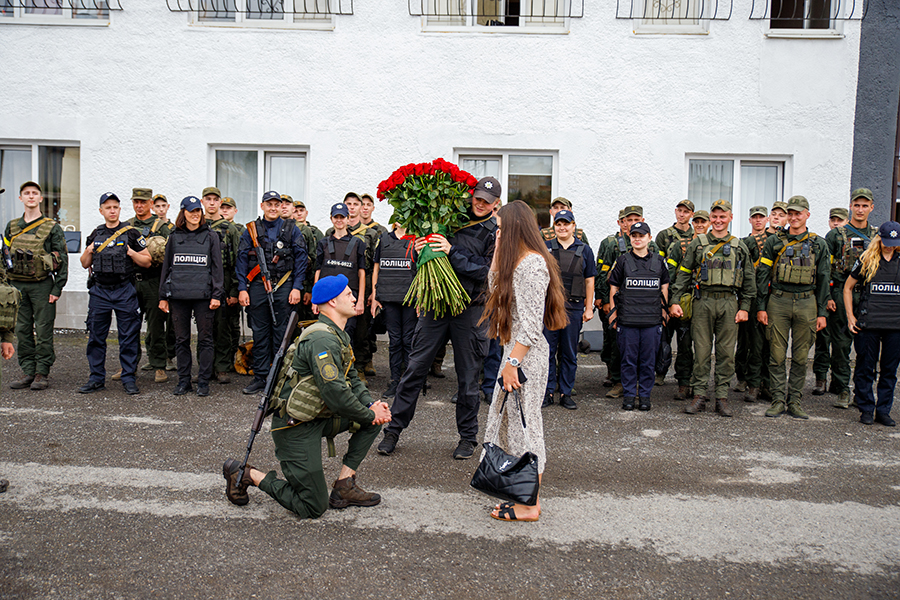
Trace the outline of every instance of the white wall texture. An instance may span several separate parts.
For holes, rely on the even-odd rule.
[[[585,0],[585,18],[572,20],[568,35],[424,33],[421,19],[409,16],[403,3],[356,0],[354,16],[336,17],[334,31],[269,30],[192,26],[186,14],[168,12],[164,0],[121,0],[125,11],[114,13],[108,27],[0,25],[0,47],[4,56],[0,79],[0,143],[39,139],[78,141],[81,147],[81,228],[85,236],[100,220],[95,200],[109,189],[127,198],[132,187],[145,186],[167,195],[172,203],[211,184],[214,158],[210,144],[307,147],[310,219],[325,229],[328,207],[350,190],[369,193],[400,164],[442,157],[452,160],[454,148],[553,150],[560,156],[555,191],[573,200],[576,217],[596,246],[615,226],[616,212],[626,204],[641,203],[653,232],[672,223],[674,203],[687,195],[687,153],[790,156],[784,196],[803,193],[812,203],[811,229],[826,233],[828,207],[848,205],[860,23],[845,22],[839,39],[767,39],[765,21],[749,21],[750,0],[735,0],[731,20],[711,22],[708,35],[634,35],[632,21],[614,19],[615,1]],[[73,254],[68,294],[83,292],[86,277]],[[60,318],[58,327],[80,326],[83,317]],[[387,223],[390,207],[379,205],[375,219]],[[3,202],[16,202],[15,193],[5,193]]]

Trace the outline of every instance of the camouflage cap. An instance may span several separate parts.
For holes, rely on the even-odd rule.
[[[755,206],[750,209],[749,216],[752,217],[757,215],[768,216],[768,209],[764,206]]]
[[[844,208],[832,208],[829,214],[829,218],[833,218],[837,217],[843,220],[849,220],[849,213],[848,209]]]
[[[624,210],[620,210],[618,214],[618,220],[622,220],[624,217]]]
[[[564,197],[560,196],[553,199],[550,204],[551,208],[555,204],[560,203],[564,205],[571,210],[572,209],[572,205],[571,201]]]
[[[685,200],[679,201],[675,208],[683,206],[693,212],[695,210],[695,206],[693,202],[687,199],[683,199]]]
[[[161,194],[157,194],[152,197],[152,201],[155,203],[158,201],[162,201],[168,203],[167,197],[165,195]]]
[[[294,200],[293,203],[294,207],[299,207],[306,208],[305,203],[301,200]]]
[[[288,202],[292,204],[293,204],[293,200],[291,196],[286,194],[282,194],[281,197],[281,201],[284,202]]]
[[[152,189],[148,188],[133,188],[131,200],[141,200],[152,201],[153,196]]]
[[[779,209],[785,212],[787,211],[787,203],[782,201],[777,201],[773,203],[772,209],[773,211],[777,209]]]
[[[222,199],[221,206],[229,206],[233,208],[236,208],[236,203],[234,199],[230,197],[226,197]]]
[[[788,211],[792,210],[796,211],[809,210],[809,203],[807,199],[803,196],[799,195],[794,196],[790,197],[787,203],[787,209]]]
[[[633,214],[643,217],[643,210],[641,206],[637,205],[632,205],[630,206],[626,206],[623,210],[623,218]]]
[[[718,199],[712,203],[710,211],[717,209],[732,212],[732,205],[729,201],[722,199]]]
[[[700,210],[694,212],[693,219],[694,221],[699,219],[702,220],[709,221],[710,217],[708,212],[704,210]]]
[[[851,192],[851,201],[855,200],[862,197],[867,199],[874,204],[874,196],[871,190],[867,188],[857,188]]]
[[[202,198],[210,194],[214,194],[220,198],[223,197],[218,187],[211,186],[203,189],[201,196]]]
[[[33,187],[37,188],[39,192],[43,192],[41,186],[37,183],[33,181],[27,181],[20,185],[19,192],[21,194],[23,190],[27,187]]]

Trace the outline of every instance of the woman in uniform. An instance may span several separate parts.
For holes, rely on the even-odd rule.
[[[197,394],[201,396],[209,396],[209,383],[213,370],[213,322],[214,312],[225,297],[223,270],[219,236],[213,234],[206,223],[201,202],[198,198],[190,196],[183,199],[175,224],[175,231],[171,234],[167,243],[161,276],[159,294],[160,299],[159,306],[162,311],[171,314],[175,330],[178,383],[173,392],[174,395],[182,395],[192,390],[191,383],[192,358],[190,345],[191,337],[191,318],[193,314],[197,326],[199,371]]]

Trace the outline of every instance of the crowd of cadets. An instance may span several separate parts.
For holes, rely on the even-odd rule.
[[[843,287],[854,265],[878,230],[867,222],[874,205],[872,193],[862,187],[851,194],[849,209],[832,208],[826,237],[808,231],[809,205],[803,196],[749,209],[750,234],[742,240],[731,235],[732,207],[726,200],[715,201],[707,213],[685,199],[675,206],[675,222],[652,238],[641,206],[631,205],[618,212],[617,230],[600,241],[595,257],[584,231],[577,227],[571,201],[560,196],[550,203],[551,224],[541,232],[562,271],[570,323],[565,330],[544,332],[552,349],[544,408],[555,403],[572,410],[580,326],[598,310],[604,334],[601,358],[608,368],[606,397],[623,399],[622,409],[650,410],[650,387],[663,384],[674,354],[675,399],[686,401],[685,413],[703,412],[708,401],[707,384],[715,349],[714,392],[715,412],[731,417],[727,394],[734,374],[745,401],[770,400],[766,415],[808,418],[800,403],[810,346],[815,346],[813,395],[836,394],[836,408],[851,407],[849,350],[853,341],[844,308]],[[403,301],[416,270],[412,238],[399,226],[390,231],[372,219],[374,199],[350,192],[330,210],[331,227],[324,233],[308,222],[305,204],[273,191],[265,193],[260,204],[262,216],[246,226],[235,221],[237,206],[213,186],[201,193],[206,222],[218,237],[224,276],[224,303],[213,312],[214,381],[228,385],[240,339],[242,307],[253,334],[253,379],[243,392],[260,392],[291,310],[298,310],[302,322],[316,319],[309,293],[317,279],[343,273],[356,299],[355,314],[345,327],[353,342],[355,365],[362,377],[376,375],[372,362],[377,331],[389,333],[390,382],[383,396],[393,398],[413,350],[413,333],[420,318]],[[174,229],[166,196],[135,187],[131,199],[135,217],[119,222],[119,199],[111,192],[99,198],[103,223],[87,237],[81,264],[91,271],[87,353],[92,376],[78,391],[88,393],[104,387],[106,339],[113,311],[117,315],[121,368],[111,379],[121,380],[127,393],[137,393],[136,372],[142,351],[139,338],[142,321],[146,321],[144,370],[153,371],[156,383],[168,381],[167,371],[174,371],[175,343],[171,316],[159,309],[160,272],[166,241]],[[4,234],[4,270],[21,295],[16,330],[21,377],[10,384],[11,388],[47,389],[54,358],[52,334],[56,302],[68,278],[66,241],[58,224],[41,214],[41,187],[28,181],[19,188],[25,214],[7,224]],[[490,402],[494,378],[489,375],[500,346],[493,340],[486,354],[481,397]],[[430,341],[438,355],[431,373],[438,373],[447,339]],[[259,262],[264,258],[269,276],[265,282]]]

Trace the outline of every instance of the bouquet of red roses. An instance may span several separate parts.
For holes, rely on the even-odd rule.
[[[473,176],[441,158],[429,162],[402,166],[378,186],[377,195],[380,200],[386,199],[395,210],[391,220],[406,228],[407,233],[413,237],[428,237],[434,234],[446,235],[465,225],[468,220],[469,197],[477,181]],[[470,300],[455,274],[445,253],[433,251],[427,244],[417,259],[417,273],[404,302],[424,311],[431,310],[440,318],[449,310],[452,316],[462,312]]]

